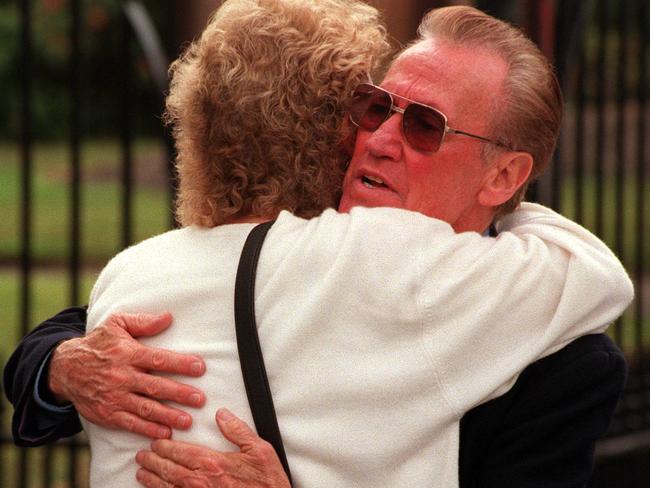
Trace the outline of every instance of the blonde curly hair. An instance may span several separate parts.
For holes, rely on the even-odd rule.
[[[377,66],[389,50],[385,31],[376,9],[358,1],[344,0],[227,0],[213,15],[204,31],[170,67],[171,86],[166,102],[165,121],[172,125],[178,155],[176,163],[180,181],[177,203],[177,219],[183,225],[214,226],[246,216],[272,217],[284,209],[306,218],[318,215],[326,208],[338,204],[346,159],[340,145],[346,136],[346,108],[353,88]]]

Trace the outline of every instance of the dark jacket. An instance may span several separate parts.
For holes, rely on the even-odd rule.
[[[554,354],[538,361],[526,368],[508,393],[468,412],[461,421],[459,464],[460,488],[575,488],[584,487],[591,476],[595,441],[605,434],[626,378],[626,364],[623,354],[606,335],[596,334],[580,338]],[[86,317],[85,308],[70,308],[46,321],[24,338],[4,369],[4,383],[7,396],[15,408],[12,429],[15,443],[22,446],[42,445],[79,432],[82,426],[75,411],[59,414],[50,412],[38,406],[33,398],[34,383],[40,366],[51,350],[61,341],[84,334]],[[47,392],[45,384],[38,391]]]

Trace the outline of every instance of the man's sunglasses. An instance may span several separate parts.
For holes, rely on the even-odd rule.
[[[349,113],[351,122],[362,129],[369,131],[376,131],[394,112],[402,114],[402,128],[405,139],[412,148],[424,152],[436,152],[440,147],[447,133],[463,135],[508,148],[505,144],[485,137],[454,129],[447,125],[447,117],[441,112],[434,108],[395,94],[369,83],[362,83],[354,90]],[[395,105],[394,97],[409,102],[407,106],[403,109]]]

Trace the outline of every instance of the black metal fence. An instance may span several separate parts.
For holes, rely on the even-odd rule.
[[[565,92],[567,113],[557,155],[549,171],[532,190],[532,197],[579,221],[603,238],[620,256],[636,285],[636,300],[610,332],[629,358],[630,380],[607,438],[597,448],[597,467],[592,486],[646,486],[650,476],[645,461],[650,453],[650,227],[648,103],[648,73],[650,10],[647,0],[603,0],[554,2],[528,0],[525,4],[527,29],[557,65]],[[33,136],[34,29],[32,1],[20,0],[18,21],[20,26],[19,109],[20,130],[19,151],[19,252],[0,257],[0,265],[17,270],[18,282],[17,305],[19,336],[44,317],[33,317],[33,275],[47,260],[33,258],[34,203]],[[148,68],[151,92],[160,96],[166,83],[164,56],[149,19],[139,2],[124,2],[119,60],[120,82],[112,96],[121,106],[115,137],[120,141],[119,178],[121,182],[120,245],[125,246],[134,241],[133,214],[133,108],[136,103],[132,80],[136,59],[144,59]],[[91,107],[84,106],[82,70],[83,58],[82,6],[80,0],[67,1],[70,17],[68,84],[69,109],[67,146],[69,155],[67,251],[59,265],[65,272],[69,284],[67,302],[81,304],[83,271],[82,178],[82,113]],[[14,487],[87,486],[88,451],[82,436],[52,446],[28,450],[15,448],[10,442],[8,407],[3,395],[0,405],[0,486]],[[172,160],[169,139],[162,131],[159,136],[166,151],[165,162]],[[174,181],[168,164],[167,182]],[[169,203],[174,187],[168,182]]]
[[[18,194],[19,252],[12,255],[5,249],[1,250],[0,267],[17,271],[17,338],[24,334],[46,316],[34,316],[35,300],[35,283],[43,269],[55,269],[56,279],[66,282],[67,297],[61,297],[60,308],[70,304],[84,303],[87,299],[82,286],[84,263],[96,268],[97,256],[89,257],[83,253],[83,171],[82,148],[87,129],[83,114],[94,108],[88,105],[93,94],[88,89],[88,72],[94,68],[83,52],[89,9],[93,2],[70,0],[66,2],[36,2],[29,0],[18,0],[18,34],[20,38],[20,50],[15,69],[19,82],[18,104],[19,136],[14,140],[8,139],[5,144],[14,146],[19,156]],[[115,52],[113,70],[120,73],[109,92],[102,95],[116,101],[113,138],[120,151],[114,158],[116,168],[110,177],[119,181],[119,208],[116,225],[119,247],[124,247],[134,242],[134,201],[135,185],[133,144],[138,132],[136,110],[149,113],[156,125],[160,126],[159,115],[162,110],[162,96],[167,84],[167,59],[151,19],[142,2],[127,1],[120,4],[120,13],[111,24],[119,33],[111,38]],[[68,57],[63,92],[67,100],[67,113],[59,114],[59,118],[51,123],[66,126],[67,136],[58,145],[66,146],[67,159],[65,175],[67,194],[63,234],[66,246],[62,255],[51,256],[35,250],[35,224],[37,196],[34,190],[39,176],[35,169],[35,149],[44,140],[35,128],[35,88],[44,72],[44,62],[34,45],[39,16],[47,15],[45,4],[54,9],[66,10],[62,16],[67,23],[66,42]],[[83,434],[43,448],[26,449],[13,446],[10,433],[10,409],[3,394],[0,403],[0,487],[88,487],[87,473],[89,460],[88,446]],[[172,167],[172,145],[168,134],[161,126],[157,136],[162,149],[161,164],[165,168],[161,185],[166,189],[162,204],[170,210],[175,186]],[[135,80],[137,69],[146,70],[149,96],[143,100]],[[173,214],[168,210],[162,229],[173,226]],[[0,361],[3,365],[7,359],[0,349]]]
[[[555,163],[539,186],[539,198],[591,229],[605,240],[622,260],[635,283],[637,297],[628,311],[612,329],[613,337],[626,353],[631,369],[628,391],[611,430],[612,437],[650,428],[650,392],[648,355],[650,339],[650,247],[648,228],[650,221],[650,202],[648,198],[650,138],[648,132],[648,32],[650,28],[649,6],[647,2],[630,0],[613,2],[612,1],[582,2],[576,26],[565,28],[574,38],[570,46],[563,45],[561,35],[555,51],[566,53],[561,70],[567,105],[567,114]]]

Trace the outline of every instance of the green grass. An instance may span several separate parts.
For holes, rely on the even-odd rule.
[[[30,315],[27,320],[27,329],[31,328],[49,317],[66,306],[70,304],[70,283],[69,278],[63,270],[37,270],[32,271],[30,282]],[[22,335],[21,331],[23,326],[20,315],[20,307],[22,284],[22,278],[18,269],[12,268],[0,269],[0,324],[3,339],[0,343],[0,358],[6,359]],[[87,271],[82,274],[79,303],[86,303],[92,286],[97,276],[97,271]]]
[[[33,488],[40,488],[45,486],[44,474],[46,470],[46,452],[51,452],[51,461],[49,471],[52,484],[47,486],[59,488],[72,488],[68,482],[71,456],[69,447],[64,444],[57,444],[47,448],[31,448],[24,451],[29,468],[26,473],[26,486]],[[17,447],[6,446],[0,453],[0,462],[4,463],[0,472],[0,486],[8,488],[22,486],[18,478],[19,468],[18,470],[20,451]],[[88,478],[89,452],[87,448],[79,450],[76,458],[76,488],[84,488],[89,485]]]
[[[637,183],[629,178],[624,181],[622,195],[621,225],[623,230],[621,237],[617,243],[617,222],[615,184],[611,178],[603,181],[603,197],[601,202],[596,202],[596,179],[591,175],[585,175],[582,185],[583,197],[583,212],[582,225],[595,232],[596,228],[597,205],[602,209],[602,231],[600,236],[607,244],[617,254],[628,270],[633,270],[637,265],[637,243],[639,228],[637,224],[639,216],[637,209]],[[577,189],[573,178],[568,177],[563,182],[560,192],[560,210],[563,215],[573,219],[577,218],[576,199]],[[650,272],[650,235],[646,235],[650,230],[650,194],[645,200],[645,204],[640,213],[640,217],[645,219],[646,231],[641,257],[641,267],[646,272]],[[648,180],[646,188],[650,185]]]
[[[33,156],[32,199],[33,204],[32,253],[37,262],[46,262],[47,266],[34,266],[29,284],[30,312],[25,324],[29,329],[71,303],[70,280],[65,268],[70,250],[70,213],[69,206],[70,156],[65,144],[35,144]],[[81,241],[82,261],[85,265],[81,278],[80,303],[85,303],[100,267],[122,247],[121,222],[121,186],[119,182],[120,160],[119,145],[114,141],[93,141],[82,146]],[[16,260],[21,251],[20,222],[23,217],[20,202],[20,188],[21,178],[18,146],[0,142],[0,259],[5,264],[0,269],[0,360],[4,363],[20,338],[23,325],[20,315],[22,279]],[[155,142],[139,141],[134,146],[134,171],[137,175],[133,198],[133,240],[138,241],[167,229],[169,222],[169,204],[164,182],[164,158],[161,145]],[[0,456],[0,486],[12,487],[21,486],[18,476],[19,449],[2,444]],[[52,447],[51,478],[54,486],[61,488],[69,486],[67,482],[70,463],[70,450],[65,444]],[[28,471],[26,486],[33,488],[45,486],[43,478],[46,448],[26,450]],[[77,486],[87,486],[88,453],[85,449],[77,458]],[[3,437],[9,437],[10,411],[3,397]]]
[[[122,247],[121,185],[119,181],[120,161],[119,147],[116,141],[94,141],[83,146],[81,153],[82,166],[81,213],[81,243],[82,261],[104,262]],[[36,144],[33,155],[32,200],[32,255],[36,260],[64,261],[70,253],[70,196],[69,183],[71,176],[68,150],[64,144]],[[134,171],[141,176],[134,189],[132,224],[134,242],[167,230],[170,212],[168,195],[160,176],[150,177],[164,172],[164,157],[161,144],[140,140],[134,147]],[[20,188],[21,178],[18,147],[5,143],[0,145],[0,215],[6,216],[0,222],[0,258],[5,261],[19,255],[21,246],[21,232],[20,223],[24,217],[21,202]]]
[[[30,314],[26,321],[28,329],[71,303],[70,282],[66,269],[70,252],[70,219],[69,182],[71,178],[69,149],[64,143],[36,143],[33,150],[32,201],[32,254],[34,261],[30,284]],[[109,258],[122,248],[121,186],[119,179],[121,160],[119,145],[115,140],[85,142],[81,149],[82,173],[81,208],[81,263],[84,269],[78,303],[85,303],[97,273]],[[0,330],[3,339],[0,343],[0,359],[5,360],[19,339],[24,325],[20,316],[22,281],[18,266],[21,246],[20,223],[24,216],[20,203],[21,171],[19,148],[16,144],[0,141],[0,264]],[[134,186],[132,224],[134,242],[167,230],[170,219],[168,193],[165,186],[165,163],[163,147],[159,142],[142,140],[134,143],[133,156],[136,181]]]
[[[33,204],[32,253],[36,263],[47,263],[47,266],[34,265],[29,283],[30,313],[24,324],[20,315],[23,278],[20,273],[17,259],[21,250],[20,221],[24,218],[20,203],[21,176],[18,146],[0,142],[0,262],[5,263],[0,269],[0,359],[3,366],[22,334],[23,326],[31,328],[71,303],[70,278],[65,268],[70,251],[70,203],[69,199],[70,157],[66,145],[59,143],[36,143],[33,153],[32,199]],[[122,247],[121,185],[119,181],[120,161],[119,145],[115,140],[86,142],[82,147],[81,234],[81,259],[83,266],[78,303],[87,303],[90,290],[102,265]],[[170,219],[169,201],[165,183],[163,147],[157,142],[139,141],[134,146],[134,172],[136,176],[133,198],[132,230],[134,242],[167,230]],[[12,487],[19,486],[18,474],[19,450],[11,446],[1,446],[0,461],[0,486]],[[68,446],[58,445],[51,450],[53,458],[51,474],[54,485],[60,488],[68,487],[69,451]],[[27,449],[28,475],[26,486],[32,488],[43,487],[43,469],[46,449]],[[80,487],[87,486],[88,450],[78,456],[77,479]],[[9,437],[10,409],[5,406],[2,436]],[[0,402],[7,404],[3,397]]]

